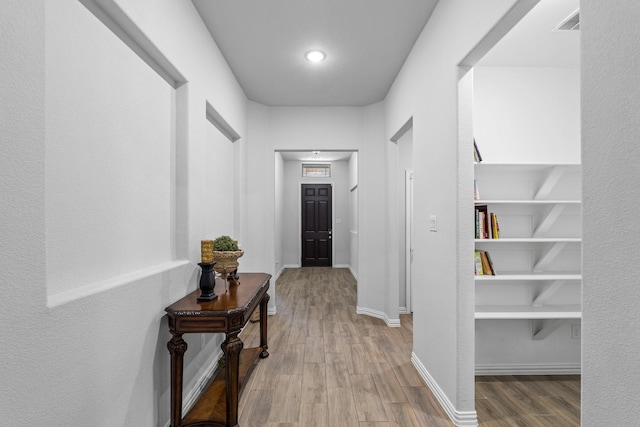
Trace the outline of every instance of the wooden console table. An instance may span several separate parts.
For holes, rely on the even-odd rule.
[[[223,280],[219,278],[216,281],[215,293],[219,296],[216,300],[205,302],[196,302],[201,290],[195,291],[166,308],[172,337],[168,344],[168,348],[171,355],[171,427],[199,426],[218,427],[238,427],[238,404],[240,392],[258,357],[263,358],[268,357],[267,332],[267,303],[269,299],[267,292],[271,275],[263,273],[241,273],[239,277],[240,285],[229,285],[226,293]],[[210,384],[184,418],[182,413],[183,387],[183,358],[188,346],[181,336],[185,333],[225,333],[226,338],[221,346],[224,354],[225,364],[224,369],[219,369]],[[258,305],[260,309],[260,347],[243,349],[243,344],[238,335]]]

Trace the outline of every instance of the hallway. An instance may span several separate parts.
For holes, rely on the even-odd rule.
[[[269,358],[260,361],[241,396],[239,424],[244,427],[431,427],[454,426],[411,364],[412,338],[412,315],[401,315],[401,328],[388,328],[382,320],[356,314],[356,282],[348,269],[318,268],[286,269],[277,281],[277,316],[269,316]],[[579,426],[580,377],[556,377],[481,377],[476,383],[477,410],[481,426]],[[258,343],[258,324],[247,325],[241,336],[247,348]],[[528,413],[527,405],[538,402],[532,408],[536,413]]]

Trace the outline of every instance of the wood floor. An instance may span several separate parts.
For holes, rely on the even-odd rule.
[[[453,425],[411,363],[413,325],[411,315],[401,315],[401,328],[388,328],[382,320],[356,314],[356,283],[348,269],[312,268],[286,269],[277,281],[277,316],[269,316],[269,358],[260,361],[245,387],[240,403],[239,426],[246,427],[433,427]],[[579,376],[537,377],[478,377],[476,381],[476,406],[481,427],[520,426],[579,426],[580,383]],[[249,324],[241,335],[246,347],[258,345],[258,324]]]

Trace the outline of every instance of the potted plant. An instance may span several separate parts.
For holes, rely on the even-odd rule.
[[[239,249],[237,241],[232,239],[230,236],[223,235],[216,238],[213,242],[213,259],[216,263],[213,269],[220,274],[222,278],[239,285],[237,272],[238,266],[238,258],[242,257],[244,251]]]

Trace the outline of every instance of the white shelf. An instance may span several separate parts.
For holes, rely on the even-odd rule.
[[[516,172],[518,173],[530,171],[538,171],[558,167],[563,167],[569,169],[581,169],[581,164],[577,163],[555,163],[551,164],[505,163],[474,162],[474,166],[478,169],[493,169],[500,172]]]
[[[566,199],[558,200],[545,200],[539,199],[531,200],[519,199],[521,200],[495,199],[488,199],[484,200],[474,200],[475,205],[503,204],[516,205],[556,205],[560,204],[569,205],[580,205],[582,201],[576,200],[570,200]]]
[[[523,273],[513,273],[493,275],[482,275],[474,276],[476,281],[552,281],[559,280],[580,281],[582,278],[580,273],[559,273],[547,272],[541,273],[525,272]]]
[[[476,306],[475,313],[475,319],[524,319],[529,320],[534,319],[581,319],[581,307],[578,305],[552,305],[536,307],[532,306],[516,305],[509,306],[503,305],[487,305],[485,306]]]
[[[481,198],[473,201],[475,206],[488,205],[488,211],[496,214],[503,234],[510,236],[496,239],[474,239],[475,250],[484,250],[490,253],[499,274],[473,276],[479,305],[475,307],[475,319],[515,320],[520,319],[533,321],[533,339],[544,339],[568,319],[581,319],[581,305],[578,293],[582,277],[580,270],[580,257],[576,255],[581,249],[581,169],[579,164],[492,164],[482,163],[475,165],[475,177]]]
[[[583,240],[580,238],[538,238],[532,237],[530,238],[509,238],[487,239],[475,239],[475,243],[494,243],[498,244],[521,243],[557,243],[561,242],[568,243],[579,243]]]

